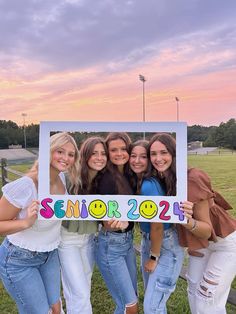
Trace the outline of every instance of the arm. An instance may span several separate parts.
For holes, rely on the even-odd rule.
[[[156,257],[157,257],[156,261],[150,258],[146,261],[144,268],[146,272],[152,272],[154,271],[156,267],[158,262],[158,258],[160,256],[160,252],[162,243],[163,235],[163,224],[161,223],[153,223],[155,222],[151,223],[151,229],[150,233],[151,249],[150,254]]]
[[[0,234],[5,236],[6,235],[15,233],[26,229],[32,226],[37,218],[38,206],[38,201],[33,201],[27,210],[27,214],[25,218],[23,219],[16,219],[18,213],[19,213],[20,209],[14,206],[3,196],[0,200]]]
[[[195,236],[199,238],[205,239],[209,239],[211,235],[212,229],[212,228],[209,211],[209,205],[208,200],[203,200],[199,202],[194,204],[190,202],[187,201],[182,203],[182,209],[184,213],[188,220],[188,224],[183,224],[182,226],[191,232]]]
[[[164,228],[162,223],[152,222],[150,225],[150,238],[151,246],[150,255],[156,256],[157,257],[156,261],[150,258],[146,261],[144,268],[146,272],[152,272],[154,271],[156,267],[158,262],[158,258],[160,256],[160,252],[163,238],[163,232]],[[154,181],[154,180],[149,179],[144,181],[141,188],[141,194],[149,196],[164,195],[164,192],[162,188],[159,183]]]

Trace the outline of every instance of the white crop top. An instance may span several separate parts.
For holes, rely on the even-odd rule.
[[[24,230],[7,236],[10,242],[15,245],[32,251],[42,252],[51,251],[58,247],[60,240],[60,233],[61,221],[55,220],[36,220],[33,226],[29,228]],[[16,219],[23,219],[26,215],[28,207],[33,200],[37,200],[38,197],[36,188],[34,182],[29,176],[25,176],[2,187],[3,195],[10,203],[16,207],[21,209]],[[65,178],[63,173],[60,173],[60,177],[65,187]]]

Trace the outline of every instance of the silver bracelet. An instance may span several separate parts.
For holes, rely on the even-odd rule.
[[[187,229],[192,232],[193,231],[196,229],[197,225],[197,221],[196,220],[192,218],[193,220],[193,225],[191,229]]]
[[[154,254],[150,249],[150,255],[151,255],[158,259],[160,256],[160,254]]]

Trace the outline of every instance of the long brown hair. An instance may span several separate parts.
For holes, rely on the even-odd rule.
[[[157,176],[158,180],[164,183],[165,185],[166,191],[166,195],[171,196],[175,196],[176,194],[176,181],[177,183],[176,176],[176,142],[174,138],[174,137],[167,133],[156,133],[151,139],[149,143],[149,149],[148,147],[149,157],[150,159],[150,149],[153,143],[157,141],[161,142],[166,148],[172,157],[172,161],[171,165],[165,172],[164,177],[162,177],[160,173],[153,168],[152,170],[153,174]]]
[[[128,161],[124,166],[124,174],[120,173],[117,166],[113,164],[110,160],[108,160],[107,167],[107,168],[111,173],[117,186],[118,194],[124,195],[127,194],[132,194],[132,190],[125,177],[127,175],[128,169]],[[124,141],[126,148],[126,149],[129,154],[129,147],[131,143],[131,140],[128,134],[124,132],[112,132],[107,135],[105,142],[108,150],[109,152],[109,145],[111,141],[117,140],[119,139]]]
[[[99,173],[93,179],[91,183],[89,180],[89,171],[88,162],[93,153],[96,144],[102,144],[104,148],[107,158],[108,156],[107,148],[105,142],[104,138],[98,137],[90,137],[85,140],[82,144],[80,150],[80,170],[79,175],[81,180],[81,184],[79,193],[84,194],[90,194],[95,193],[96,187],[97,177],[103,170],[99,171]]]
[[[140,179],[133,171],[129,164],[128,171],[128,175],[130,183],[135,194],[140,194],[142,182],[147,176],[151,171],[152,167],[150,160],[148,157],[148,151],[149,143],[147,140],[141,139],[142,140],[138,140],[130,145],[129,151],[129,155],[131,155],[134,148],[138,146],[140,146],[144,148],[147,154],[148,161],[147,168],[141,175]]]

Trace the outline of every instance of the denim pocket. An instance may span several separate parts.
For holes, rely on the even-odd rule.
[[[11,248],[11,252],[9,252],[8,259],[14,260],[14,259],[18,260],[19,259],[24,260],[28,260],[33,258],[39,253],[37,252],[28,250],[28,249],[21,248],[17,246],[12,245]]]
[[[110,233],[109,238],[109,242],[108,240],[109,245],[123,245],[127,243],[128,241],[127,237],[125,233],[124,234],[120,233]]]

